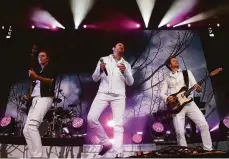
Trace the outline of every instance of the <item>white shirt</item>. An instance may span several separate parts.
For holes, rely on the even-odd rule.
[[[178,71],[174,73],[170,71],[170,72],[165,78],[162,84],[162,86],[160,94],[161,98],[165,101],[166,101],[167,97],[172,94],[177,93],[182,87],[186,86],[185,83],[182,70],[180,68]],[[189,89],[197,83],[191,71],[187,70],[188,71],[189,83]]]
[[[96,82],[100,80],[101,80],[99,88],[98,93],[111,93],[119,95],[124,95],[125,97],[125,83],[129,86],[130,86],[134,83],[134,79],[133,79],[131,67],[129,63],[122,58],[117,62],[115,60],[112,55],[108,55],[110,56],[102,57],[102,58],[105,64],[106,69],[108,73],[108,77],[103,70],[102,74],[101,72],[100,74],[100,64],[101,62],[99,61],[95,70],[92,76],[93,80]],[[117,66],[117,64],[124,64],[126,68],[125,72],[123,74],[121,71]]]
[[[38,80],[36,80],[36,84],[34,88],[31,96],[33,97],[40,96],[40,81]]]

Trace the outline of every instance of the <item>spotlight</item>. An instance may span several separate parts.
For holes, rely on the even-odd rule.
[[[229,138],[229,116],[226,117],[222,120],[220,121],[219,128],[220,132],[225,135],[226,138]]]
[[[152,128],[152,133],[153,141],[156,142],[163,142],[165,139],[164,140],[165,136],[165,129],[162,123],[158,122],[154,122],[156,123],[153,123]]]
[[[2,26],[2,29],[4,29],[4,26]]]
[[[191,27],[191,24],[188,24],[188,27]]]
[[[170,24],[165,25],[168,27],[170,27]]]
[[[211,37],[214,37],[214,33],[211,27],[208,28],[209,32],[209,36]]]
[[[164,125],[159,122],[155,122],[152,126],[153,135],[154,134],[156,134],[156,136],[159,136],[163,134],[165,130],[164,126],[162,126]]]
[[[140,134],[136,134],[134,135],[133,135],[132,139],[134,143],[138,143],[138,144],[142,142],[142,135]]]
[[[136,27],[139,28],[140,28],[140,24],[136,24]]]
[[[54,25],[51,27],[54,29],[56,29],[56,26]]]
[[[78,117],[76,118],[72,121],[72,127],[74,128],[78,128],[82,127],[83,123],[83,119]]]
[[[114,139],[109,139],[109,142],[113,144],[115,141]]]
[[[30,27],[33,29],[36,27],[33,25]]]
[[[13,133],[15,126],[16,123],[14,118],[10,116],[6,116],[3,118],[2,119],[0,123],[1,135],[11,135],[9,134],[13,135]]]
[[[220,27],[220,25],[221,24],[217,23],[217,27]]]
[[[115,122],[113,120],[109,120],[111,121],[108,121],[107,126],[112,127],[114,127]]]
[[[83,25],[83,28],[87,28],[87,25]]]

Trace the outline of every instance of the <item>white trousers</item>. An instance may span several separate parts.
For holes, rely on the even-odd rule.
[[[123,141],[123,131],[124,133],[123,124],[123,119],[125,111],[125,96],[120,95],[116,97],[108,94],[98,93],[95,98],[91,106],[87,119],[88,120],[88,124],[97,137],[100,139],[102,145],[105,145],[109,143],[109,139],[107,135],[99,121],[99,118],[101,114],[108,105],[110,105],[112,110],[114,125],[113,129],[114,131],[114,138],[113,149],[117,152],[119,153],[123,151],[122,147]]]
[[[38,129],[43,119],[47,112],[50,108],[52,104],[53,100],[53,98],[51,97],[35,97],[32,102],[32,106],[30,108],[25,125],[23,131],[23,133],[27,143],[29,154],[30,152],[31,157],[42,157],[42,148],[41,137]]]
[[[176,133],[178,145],[183,146],[187,146],[187,143],[185,137],[185,115],[187,115],[197,126],[200,129],[203,146],[204,150],[212,151],[212,142],[211,138],[208,124],[203,114],[194,102],[192,102],[183,107],[180,113],[176,114],[173,118],[173,122]]]

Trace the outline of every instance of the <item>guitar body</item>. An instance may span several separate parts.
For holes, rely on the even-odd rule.
[[[175,101],[171,102],[167,102],[167,108],[170,112],[174,114],[178,114],[183,108],[186,104],[191,102],[193,99],[189,97],[187,97],[183,94],[189,89],[186,87],[182,87],[179,92],[176,93],[169,96],[173,96],[175,97]]]

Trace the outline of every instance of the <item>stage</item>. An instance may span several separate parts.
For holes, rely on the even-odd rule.
[[[180,153],[184,152],[184,148],[176,146],[177,142],[169,142],[154,143],[144,144],[127,144],[123,145],[124,152],[119,156],[114,156],[116,155],[111,151],[105,155],[106,158],[123,157],[127,158],[130,157],[160,158],[161,157],[179,157],[176,155],[180,155],[180,157],[229,157],[227,152],[228,150],[228,141],[213,142],[214,149],[220,151],[209,152],[205,153],[201,147],[201,143],[195,143],[189,144],[187,149],[189,149],[188,153]],[[100,145],[83,144],[85,143],[84,135],[83,137],[59,138],[53,138],[49,137],[42,138],[43,148],[43,157],[52,158],[91,158],[95,157],[98,153],[101,147]],[[0,158],[18,157],[25,158],[29,157],[28,154],[26,143],[23,137],[4,136],[0,136],[1,150]],[[196,154],[197,150],[200,153]]]

